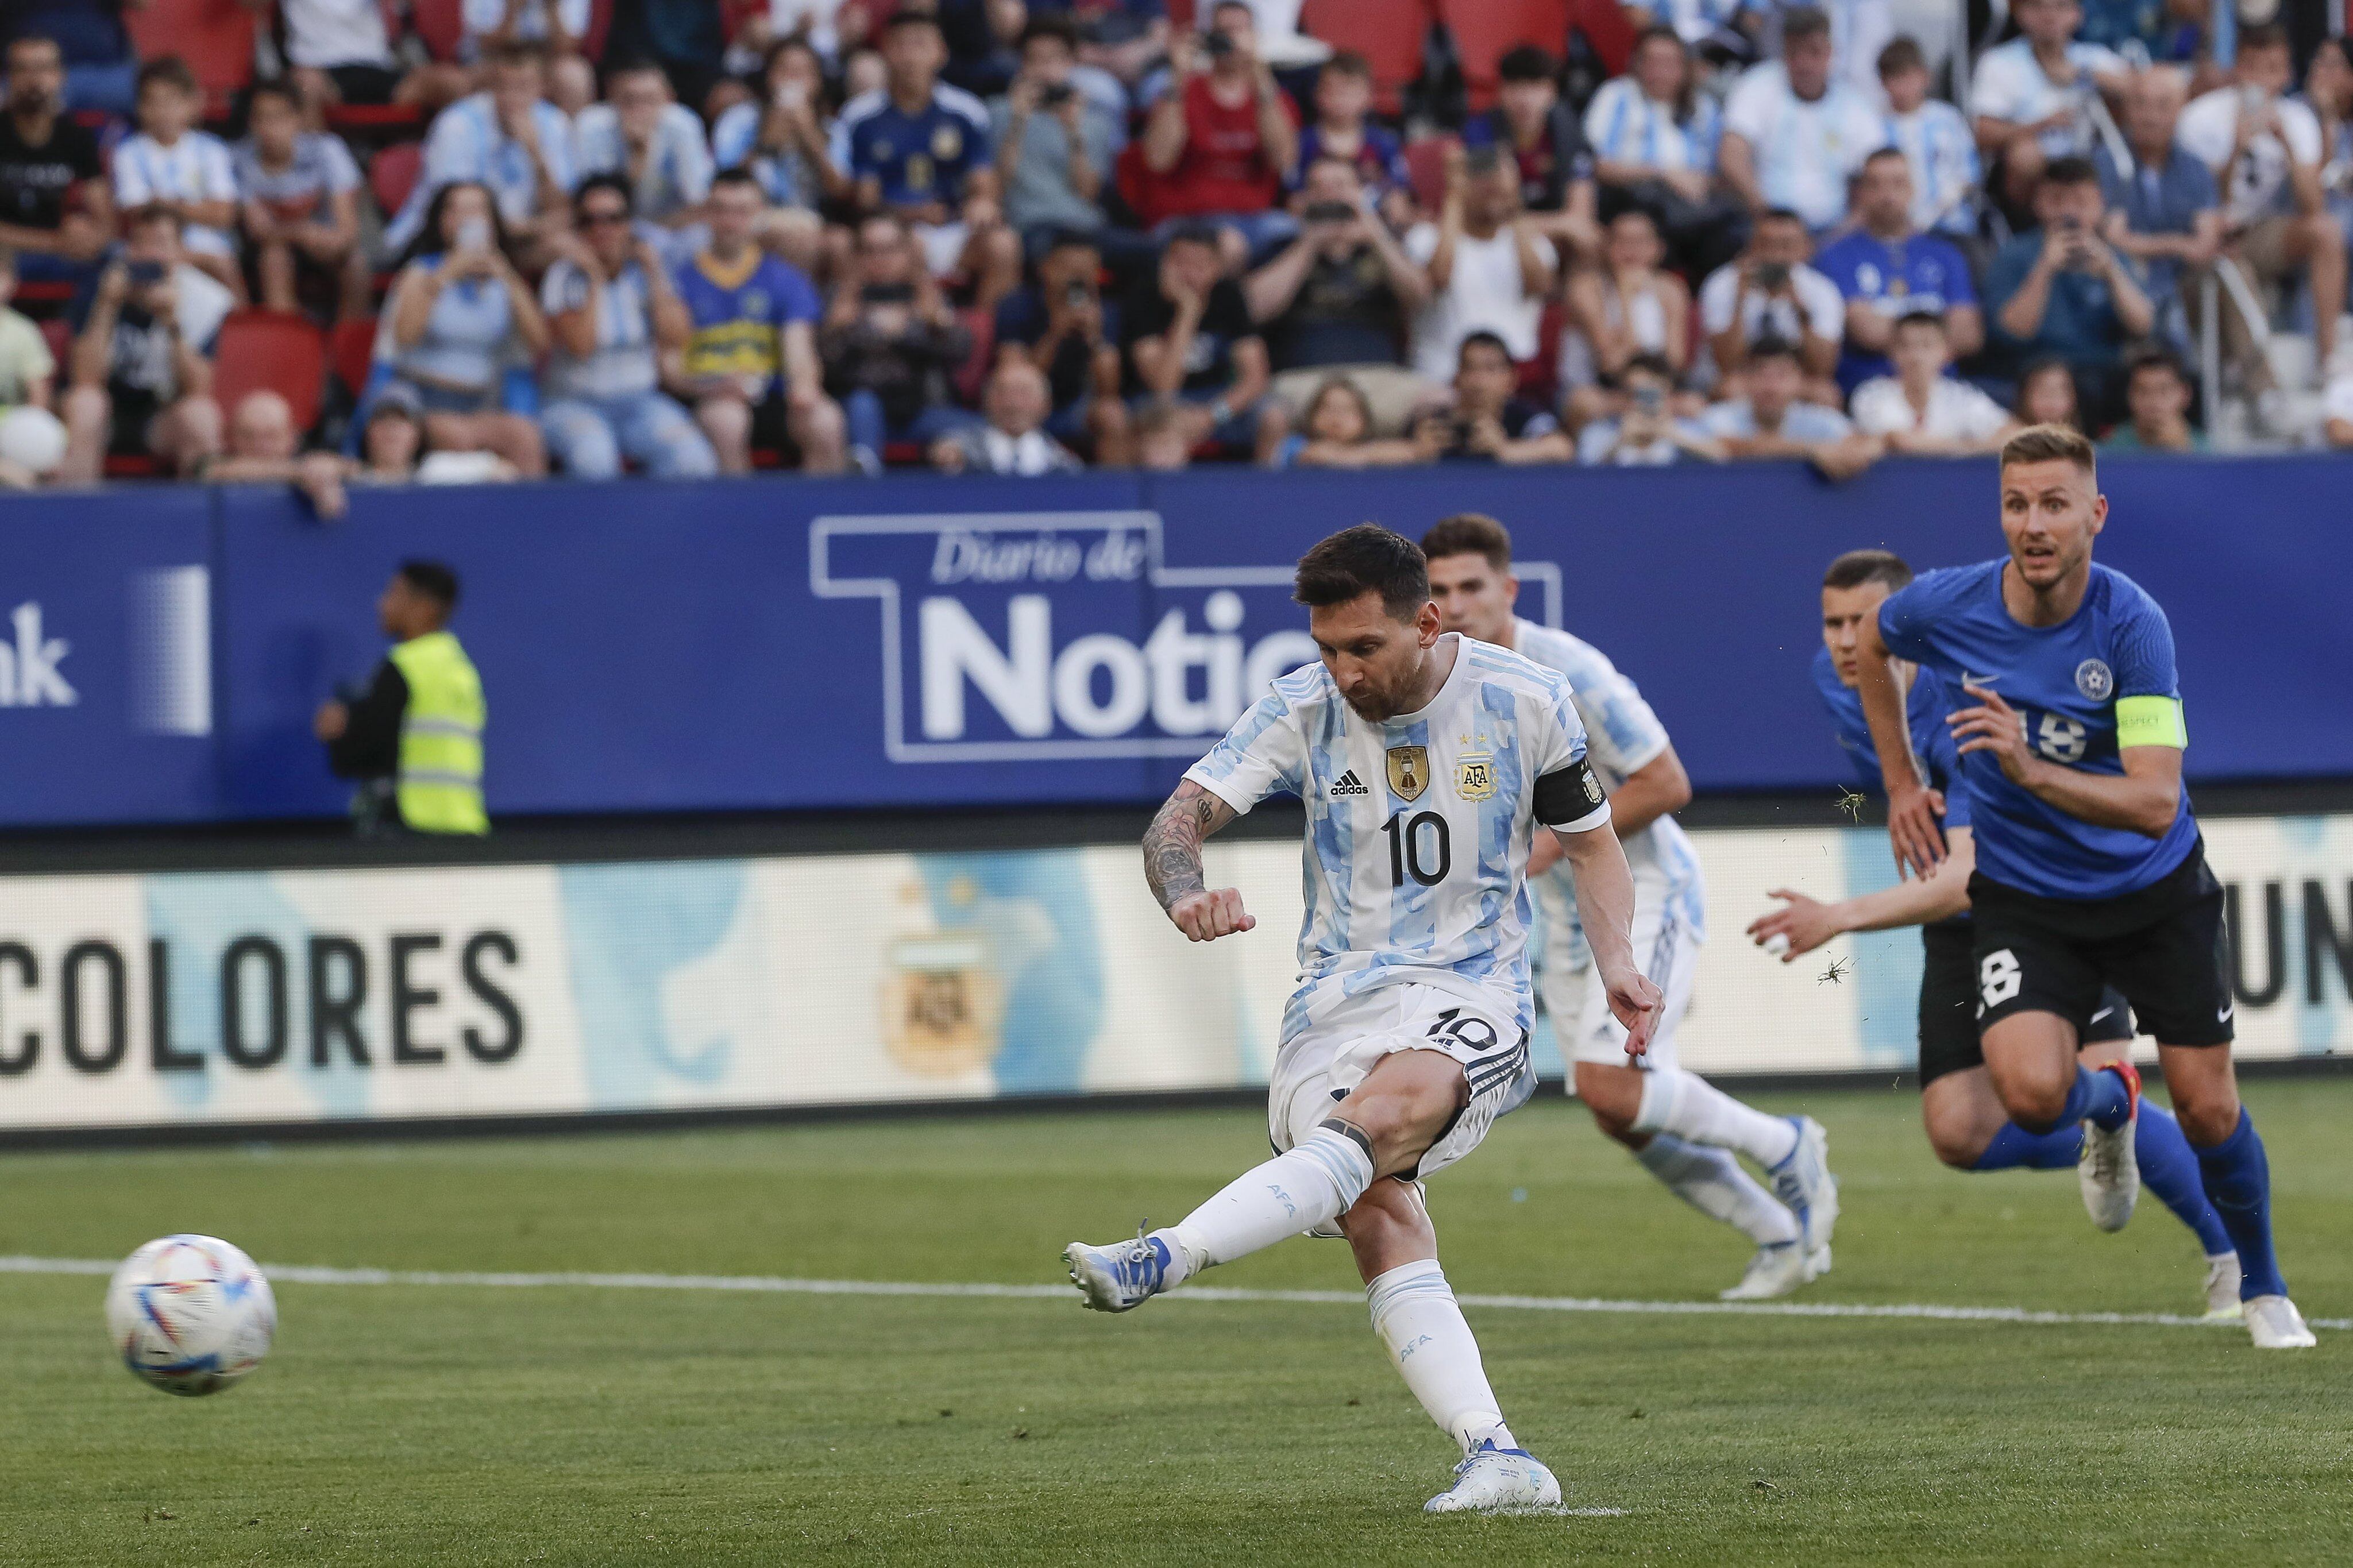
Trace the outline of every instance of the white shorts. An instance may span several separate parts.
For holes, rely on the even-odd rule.
[[[1539,984],[1556,1041],[1567,1061],[1657,1068],[1677,1067],[1676,1034],[1691,997],[1702,937],[1674,912],[1672,900],[1641,898],[1639,893],[1631,931],[1633,953],[1641,970],[1663,993],[1663,1004],[1643,1058],[1629,1058],[1624,1052],[1626,1032],[1611,1013],[1582,933],[1556,895],[1546,902],[1546,938]]]
[[[1507,1000],[1471,1001],[1459,993],[1426,984],[1403,982],[1379,986],[1344,1002],[1281,1047],[1271,1079],[1269,1139],[1277,1153],[1286,1152],[1324,1121],[1381,1058],[1398,1051],[1438,1050],[1461,1064],[1472,1090],[1460,1115],[1423,1155],[1413,1176],[1423,1177],[1459,1161],[1478,1145],[1497,1118],[1526,1102],[1535,1088],[1527,1033],[1514,1021],[1515,1010]]]

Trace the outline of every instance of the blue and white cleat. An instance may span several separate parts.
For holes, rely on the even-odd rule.
[[[1063,1253],[1071,1280],[1081,1289],[1086,1308],[1109,1312],[1125,1312],[1162,1291],[1171,1260],[1166,1245],[1140,1231],[1134,1239],[1101,1247],[1073,1241]]]
[[[1829,1247],[1839,1212],[1838,1183],[1827,1166],[1827,1133],[1819,1122],[1809,1116],[1788,1118],[1797,1133],[1797,1142],[1790,1153],[1767,1172],[1776,1195],[1800,1222],[1803,1248],[1809,1258]]]
[[[1523,1449],[1498,1447],[1493,1438],[1484,1439],[1456,1467],[1456,1482],[1451,1489],[1429,1500],[1424,1511],[1435,1513],[1457,1511],[1502,1512],[1557,1508],[1563,1500],[1559,1484],[1547,1467]]]

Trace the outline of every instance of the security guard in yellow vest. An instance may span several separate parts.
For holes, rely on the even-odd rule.
[[[459,581],[448,565],[413,559],[401,563],[378,603],[380,624],[395,643],[364,692],[322,705],[313,725],[336,774],[360,781],[353,809],[364,831],[404,829],[417,833],[480,835],[489,831],[481,791],[485,705],[479,675],[447,624],[459,599]]]

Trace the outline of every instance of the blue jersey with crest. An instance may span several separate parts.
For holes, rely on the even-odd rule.
[[[1428,984],[1510,1013],[1525,1030],[1535,1022],[1526,946],[1533,905],[1525,877],[1536,780],[1570,768],[1587,755],[1587,736],[1562,676],[1509,650],[1450,633],[1440,645],[1454,644],[1454,668],[1424,709],[1376,723],[1355,711],[1319,661],[1283,677],[1187,775],[1240,814],[1278,792],[1299,795],[1308,813],[1303,869],[1305,912],[1299,941],[1301,983],[1283,1016],[1282,1038],[1287,1042],[1345,1000],[1386,984]],[[1609,821],[1609,807],[1598,782],[1586,797],[1591,807],[1563,829],[1590,829]]]
[[[1969,705],[1963,683],[1991,689],[2024,717],[2029,746],[2042,760],[2082,771],[2118,776],[2123,771],[2116,736],[2117,700],[2139,696],[2179,700],[2173,637],[2164,613],[2149,595],[2126,575],[2094,563],[2083,604],[2070,619],[2053,627],[2027,627],[2009,614],[2000,595],[2007,559],[1927,573],[1884,601],[1878,615],[1881,635],[1891,654],[1924,665],[1947,679],[1954,702]],[[2109,899],[2148,887],[2177,868],[2195,847],[2198,832],[2185,787],[2175,820],[2161,839],[2086,822],[2042,801],[2007,778],[1990,752],[1978,751],[1958,758],[1969,791],[1978,868],[1989,880],[2038,896],[2081,900]]]
[[[1944,825],[1948,828],[1970,826],[1968,788],[1947,716],[1956,705],[1940,678],[1925,667],[1919,668],[1907,697],[1907,718],[1913,747],[1932,787],[1945,795]],[[1840,681],[1833,658],[1826,647],[1818,652],[1812,665],[1813,680],[1833,723],[1836,738],[1866,792],[1876,793],[1883,788],[1881,766],[1858,693]]]

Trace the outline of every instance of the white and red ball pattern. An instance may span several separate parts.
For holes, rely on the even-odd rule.
[[[257,1366],[269,1349],[278,1320],[273,1293],[248,1255],[228,1242],[199,1235],[173,1235],[148,1243],[131,1255],[111,1277],[104,1306],[111,1340],[131,1372],[152,1385],[177,1394],[194,1396],[213,1394],[239,1381]]]

